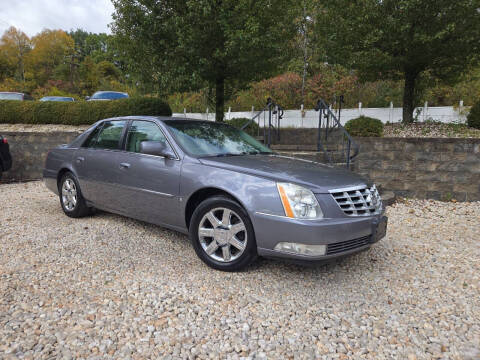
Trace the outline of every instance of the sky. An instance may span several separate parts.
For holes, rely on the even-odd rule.
[[[114,10],[113,6],[110,0],[0,0],[0,37],[9,26],[14,26],[20,29],[31,37],[46,28],[51,29],[61,29],[67,31],[74,29],[81,28],[86,31],[96,33],[103,32],[110,33],[108,26],[112,21],[111,15]]]

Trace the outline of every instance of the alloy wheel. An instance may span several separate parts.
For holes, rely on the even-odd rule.
[[[78,198],[77,197],[77,191],[75,183],[72,179],[68,178],[63,182],[62,187],[62,201],[64,206],[67,211],[72,211],[75,209],[77,202]]]
[[[224,207],[219,207],[211,210],[204,215],[200,222],[198,230],[198,236],[201,245],[206,254],[211,258],[220,262],[231,262],[239,258],[245,250],[247,245],[247,231],[244,223],[238,214],[232,210]]]

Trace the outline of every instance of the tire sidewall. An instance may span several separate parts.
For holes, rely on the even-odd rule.
[[[223,196],[217,196],[205,200],[196,208],[192,216],[189,228],[190,239],[195,251],[199,258],[209,266],[215,269],[225,271],[238,271],[243,269],[255,260],[257,256],[257,248],[253,226],[247,212],[235,201]],[[201,245],[198,234],[198,228],[201,220],[206,213],[211,210],[220,207],[225,207],[235,212],[241,219],[245,225],[247,233],[247,246],[242,255],[237,259],[228,263],[224,263],[213,259],[206,254]]]

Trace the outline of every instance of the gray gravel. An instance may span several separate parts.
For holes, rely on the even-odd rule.
[[[0,185],[0,358],[194,358],[325,358],[480,359],[480,203],[445,203],[430,201],[411,201],[399,203],[389,208],[390,226],[388,236],[369,251],[351,257],[336,265],[307,268],[263,259],[246,272],[229,274],[208,269],[195,255],[186,236],[151,225],[104,213],[76,221],[63,215],[56,197],[47,191],[39,181],[34,183]]]

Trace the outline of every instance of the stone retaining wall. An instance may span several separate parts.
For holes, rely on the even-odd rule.
[[[384,191],[392,191],[399,196],[445,200],[455,199],[459,201],[480,201],[480,139],[442,138],[354,138],[361,148],[359,154],[353,163],[352,170],[371,179]],[[325,159],[323,153],[315,153],[316,145],[312,144],[296,145],[281,144],[272,147],[284,154],[321,162]],[[300,136],[306,137],[304,132],[300,132]]]
[[[400,196],[446,200],[455,199],[459,201],[480,201],[480,139],[469,139],[413,138],[356,138],[360,146],[360,152],[354,163],[353,170],[374,180],[382,189],[393,191]]]
[[[5,132],[1,134],[8,140],[13,161],[12,168],[3,174],[2,181],[20,181],[33,180],[42,178],[42,172],[48,150],[61,144],[70,143],[80,133],[76,132],[43,132],[39,133],[33,132]]]
[[[401,196],[448,200],[453,198],[460,201],[480,201],[480,139],[401,138],[355,138],[360,147],[360,152],[353,165],[353,171],[369,177],[379,185],[382,190],[392,191]],[[4,181],[14,181],[40,179],[47,151],[58,145],[71,142],[79,133],[65,132],[37,133],[30,132],[11,132],[2,134],[8,139],[13,159],[13,168],[4,174]],[[313,159],[317,157],[314,151],[298,153],[299,150],[315,150],[313,133],[303,129],[296,135],[294,129],[282,133],[282,143],[288,148],[288,144],[303,144],[291,147],[297,156]]]

